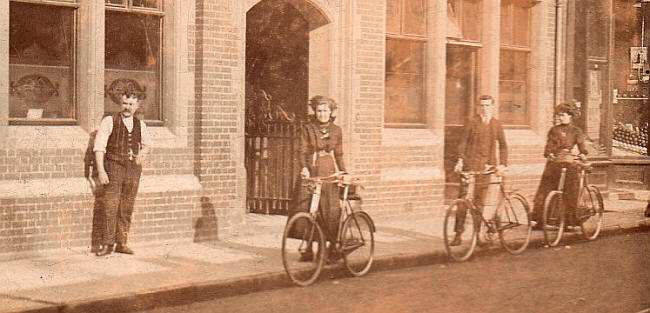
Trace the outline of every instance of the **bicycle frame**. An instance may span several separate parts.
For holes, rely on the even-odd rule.
[[[572,165],[572,163],[565,163],[562,167],[558,184],[558,188],[555,191],[560,194],[563,202],[564,200],[564,190],[566,179],[567,171],[567,167]],[[578,175],[579,186],[578,193],[578,198],[577,196],[578,201],[581,201],[583,192],[583,187],[587,185],[587,175],[585,166],[581,165],[580,171]],[[563,213],[566,214],[566,209]],[[578,205],[579,207],[579,202]]]
[[[349,193],[349,188],[352,182],[347,182],[343,179],[332,176],[328,176],[324,177],[320,177],[306,178],[315,184],[310,205],[309,212],[316,220],[320,211],[319,206],[323,183],[328,182],[337,183],[339,187],[343,187],[343,198],[340,200],[342,208],[338,224],[338,230],[336,236],[336,244],[337,248],[340,243],[340,239],[342,235],[344,221],[355,212],[351,205],[350,206],[348,197]],[[327,233],[330,231],[326,228],[323,230]],[[370,226],[374,232],[374,224]]]
[[[462,199],[467,201],[470,205],[470,209],[473,216],[478,216],[483,224],[492,232],[496,232],[496,230],[492,224],[485,218],[483,214],[476,206],[473,202],[473,196],[476,184],[476,177],[480,175],[490,175],[495,173],[490,171],[491,172],[464,172],[460,173],[461,177],[461,186],[467,186],[467,193]],[[507,197],[505,189],[505,182],[503,176],[497,176],[499,181],[486,183],[483,185],[499,185],[499,196],[497,201],[496,208],[498,208],[503,205],[503,201],[508,198]]]

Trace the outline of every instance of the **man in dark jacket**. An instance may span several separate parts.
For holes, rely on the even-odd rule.
[[[454,169],[457,173],[464,171],[483,171],[491,167],[497,167],[497,174],[503,175],[507,165],[507,144],[505,138],[504,131],[500,122],[492,116],[494,101],[492,97],[488,95],[484,95],[479,98],[478,110],[478,114],[469,120],[464,128],[462,136],[459,142],[457,163]],[[484,200],[486,196],[488,184],[491,181],[489,175],[480,175],[476,177],[476,184],[474,188],[473,202],[478,209],[482,210],[484,205]],[[455,230],[456,234],[450,245],[461,245],[461,235],[464,231],[464,224],[467,213],[465,207],[459,207],[457,211]],[[460,198],[465,196],[467,192],[466,188],[461,188]],[[497,160],[497,148],[499,151],[499,157]]]

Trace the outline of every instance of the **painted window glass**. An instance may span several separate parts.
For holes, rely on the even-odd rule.
[[[74,122],[75,116],[74,93],[74,55],[75,41],[74,24],[75,8],[68,6],[45,5],[36,3],[12,2],[10,3],[9,56],[9,117],[11,122],[24,122],[33,123],[70,121]]]
[[[134,92],[140,97],[140,117],[149,121],[161,121],[161,44],[162,34],[161,29],[162,17],[158,15],[140,13],[128,10],[107,10],[105,24],[105,73],[106,95],[104,108],[106,113],[114,112],[120,109],[121,96],[125,91]]]

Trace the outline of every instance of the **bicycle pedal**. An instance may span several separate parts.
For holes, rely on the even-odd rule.
[[[483,236],[486,241],[493,241],[497,239],[495,238],[497,238],[495,234],[496,233],[486,232],[487,233]]]

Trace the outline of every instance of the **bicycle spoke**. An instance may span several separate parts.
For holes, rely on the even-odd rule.
[[[477,238],[477,228],[474,224],[479,222],[480,218],[475,218],[470,211],[471,204],[467,201],[463,200],[457,200],[448,207],[446,212],[445,221],[443,228],[443,236],[445,247],[449,256],[454,260],[461,262],[470,258],[476,246]],[[458,238],[460,240],[455,242],[457,229],[459,232]]]
[[[563,234],[565,221],[564,216],[564,212],[562,200],[562,194],[557,192],[552,192],[546,198],[544,206],[542,226],[545,240],[549,246],[556,246],[559,242]]]
[[[282,250],[282,259],[284,267],[288,275],[293,282],[301,286],[306,286],[314,282],[318,277],[323,266],[325,249],[324,238],[321,230],[308,213],[299,213],[294,216],[288,221],[283,235]]]
[[[532,230],[532,225],[529,219],[529,206],[524,197],[515,193],[512,197],[506,198],[501,208],[497,209],[496,224],[502,246],[511,254],[518,254],[524,251],[527,247],[529,243]]]
[[[360,276],[366,274],[372,265],[374,252],[374,237],[372,223],[368,216],[360,212],[356,212],[347,217],[346,221],[344,222],[342,235],[340,239],[341,249],[343,253],[344,261],[346,267],[350,273],[356,276]]]
[[[592,240],[596,239],[602,226],[603,211],[604,211],[602,196],[599,190],[594,186],[585,186],[583,189],[580,201],[583,202],[582,210],[586,212],[582,213],[580,209],[577,211],[581,213],[579,217],[580,227],[584,238],[588,240]]]

